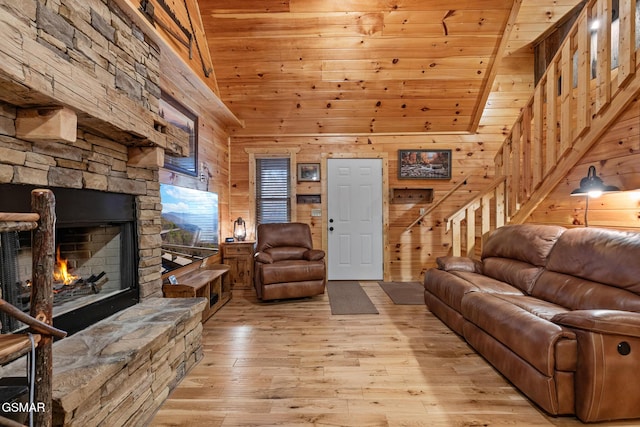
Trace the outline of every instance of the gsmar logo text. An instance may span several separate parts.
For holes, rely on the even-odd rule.
[[[2,411],[6,413],[23,412],[45,412],[45,402],[37,402],[33,403],[25,402],[4,402],[1,406]]]

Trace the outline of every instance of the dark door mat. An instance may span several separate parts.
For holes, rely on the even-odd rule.
[[[396,305],[425,305],[424,296],[424,288],[419,282],[378,282],[381,287]]]
[[[375,306],[357,281],[328,281],[327,287],[331,309],[331,313],[335,315],[356,314],[377,314],[379,313]]]

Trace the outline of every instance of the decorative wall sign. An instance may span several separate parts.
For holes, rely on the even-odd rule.
[[[297,163],[297,181],[309,181],[313,182],[320,181],[320,163]]]
[[[398,150],[398,179],[451,179],[451,150]]]
[[[197,169],[198,133],[197,135],[198,117],[173,98],[164,92],[162,92],[159,104],[160,110],[159,115],[170,123],[183,130],[189,134],[189,157],[181,157],[165,154],[165,162],[164,167],[179,172],[194,176],[198,176]]]

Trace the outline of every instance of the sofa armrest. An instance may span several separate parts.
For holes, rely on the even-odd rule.
[[[261,252],[257,252],[254,256],[255,261],[265,264],[271,264],[274,262],[272,257],[268,253],[260,251]]]
[[[557,314],[552,318],[553,322],[564,326],[602,334],[630,336],[640,338],[640,313],[615,310],[595,310],[576,310],[563,313]]]
[[[466,257],[452,256],[445,256],[443,257],[438,257],[436,260],[438,269],[448,271],[465,271],[469,272],[482,273],[482,262]]]
[[[305,252],[304,251],[303,257],[305,260],[312,261],[318,261],[324,259],[325,255],[325,251],[318,249],[310,249]]]
[[[574,375],[576,416],[583,422],[596,422],[617,419],[636,418],[640,417],[640,408],[637,397],[640,393],[640,382],[635,381],[640,363],[640,313],[617,310],[577,310],[554,315],[551,321],[570,328],[576,333],[578,353],[576,370]]]

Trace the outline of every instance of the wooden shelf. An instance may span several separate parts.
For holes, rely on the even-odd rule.
[[[196,269],[191,269],[182,273],[176,270],[172,272],[178,280],[178,284],[163,284],[162,288],[164,297],[171,298],[186,298],[201,297],[207,299],[207,305],[202,314],[202,321],[204,322],[231,299],[231,294],[230,285],[224,279],[230,269],[228,265],[220,264],[206,265]]]
[[[391,203],[396,204],[404,204],[427,203],[433,203],[433,189],[429,188],[392,188],[391,193]]]

